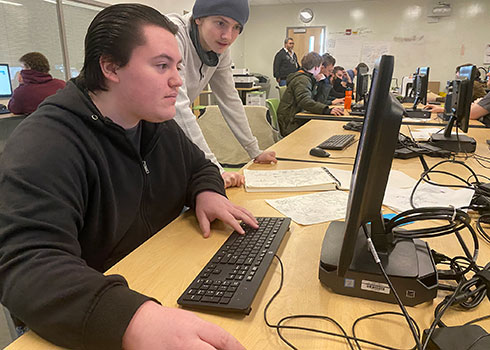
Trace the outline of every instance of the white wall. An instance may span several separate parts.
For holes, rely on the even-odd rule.
[[[349,28],[355,30],[362,28],[371,32],[364,35],[361,40],[374,41],[390,42],[390,54],[395,55],[395,68],[394,77],[401,77],[413,73],[417,66],[431,66],[430,81],[441,81],[441,89],[444,89],[446,81],[454,77],[454,69],[457,65],[470,62],[482,66],[485,46],[490,42],[490,0],[452,0],[453,9],[451,17],[441,18],[440,23],[427,23],[427,6],[433,1],[423,0],[374,0],[372,1],[338,2],[264,6],[252,6],[250,19],[242,33],[244,44],[244,55],[243,66],[255,72],[260,72],[272,77],[272,63],[274,55],[282,47],[287,26],[301,26],[297,16],[301,8],[310,7],[315,13],[314,20],[309,24],[315,26],[326,26],[329,33],[342,32]],[[413,15],[419,12],[420,16],[416,18],[408,16],[409,12]],[[356,14],[365,13],[363,18],[354,18]],[[410,41],[415,36],[416,41]]]
[[[189,11],[192,10],[195,0],[144,0],[140,1],[128,0],[98,0],[104,2],[108,4],[127,3],[133,3],[138,2],[153,7],[158,10],[164,14],[173,13],[183,14],[183,10]]]

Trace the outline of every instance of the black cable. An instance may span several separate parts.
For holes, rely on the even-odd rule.
[[[482,225],[482,220],[485,219],[490,219],[490,213],[482,215],[477,219],[476,223],[476,227],[478,232],[483,239],[488,243],[490,243],[490,234],[488,234],[485,230]]]
[[[267,326],[276,330],[281,340],[292,349],[298,350],[292,343],[285,338],[281,332],[281,330],[286,329],[307,331],[346,339],[351,350],[355,350],[351,341],[364,343],[388,350],[400,350],[395,348],[360,338],[349,336],[339,323],[327,316],[319,315],[293,315],[284,317],[275,325],[270,323],[267,318],[267,312],[270,306],[282,289],[284,281],[284,268],[281,260],[276,254],[275,257],[279,262],[280,266],[280,274],[281,274],[279,287],[267,303],[264,309],[264,320]],[[288,320],[294,319],[296,318],[312,318],[325,320],[333,323],[340,328],[342,334],[335,333],[312,328],[297,326],[291,326],[283,325],[282,323]],[[417,331],[420,332],[419,328],[416,324]]]
[[[369,233],[365,224],[363,224],[362,227],[367,240],[368,246],[372,254],[375,261],[388,284],[400,308],[406,319],[415,341],[417,349],[422,350],[423,348],[416,330],[413,323],[412,324],[412,319],[408,313],[392,283],[385,270],[379,258],[375,247],[371,240]]]
[[[353,164],[349,163],[332,162],[324,161],[313,160],[299,159],[291,158],[277,157],[275,158],[279,161],[288,161],[297,162],[316,163],[327,164],[346,165],[353,166]],[[353,159],[353,157],[340,157],[338,158],[332,158],[330,159],[335,159],[346,158]]]
[[[361,347],[356,338],[357,338],[355,331],[355,328],[358,323],[363,320],[366,319],[378,316],[385,315],[396,315],[405,317],[406,316],[402,313],[388,311],[386,312],[379,312],[371,314],[366,315],[356,319],[352,327],[352,332],[354,339],[355,342],[358,348],[361,349]],[[416,328],[418,338],[420,338],[420,329],[415,320],[410,316],[409,316],[411,320],[414,324]],[[410,349],[416,349],[416,344],[415,346]]]

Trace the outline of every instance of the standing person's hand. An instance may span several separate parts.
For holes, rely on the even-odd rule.
[[[125,350],[210,350],[214,349],[233,350],[246,350],[235,338],[220,327],[211,323],[205,321],[188,311],[178,309],[163,307],[152,301],[147,301],[137,310],[130,322],[124,334],[121,347]]]
[[[258,228],[258,223],[254,216],[247,210],[230,202],[227,198],[215,192],[209,191],[203,191],[196,196],[196,204],[195,211],[202,233],[205,238],[209,237],[210,231],[210,225],[214,220],[218,219],[229,225],[240,234],[245,233],[238,221],[240,220],[254,228]]]
[[[265,151],[255,158],[254,161],[256,163],[269,164],[273,163],[277,163],[276,154],[274,151]]]

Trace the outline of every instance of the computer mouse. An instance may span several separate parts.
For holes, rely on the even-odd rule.
[[[7,108],[7,106],[3,104],[0,104],[0,111],[6,110]]]
[[[318,147],[311,148],[309,154],[313,156],[320,157],[329,157],[330,155],[330,153],[329,153],[323,149]]]

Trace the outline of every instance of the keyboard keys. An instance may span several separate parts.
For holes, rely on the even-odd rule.
[[[257,291],[285,234],[289,228],[290,218],[257,218],[259,225],[259,229],[254,229],[242,223],[241,225],[246,233],[243,236],[234,231],[228,239],[220,248],[178,300],[179,304],[185,307],[210,309],[218,311],[232,311],[250,313],[250,306]]]
[[[319,145],[317,147],[324,149],[335,150],[340,150],[344,149],[354,142],[354,135],[350,134],[343,134],[339,135],[334,135],[330,137]]]

